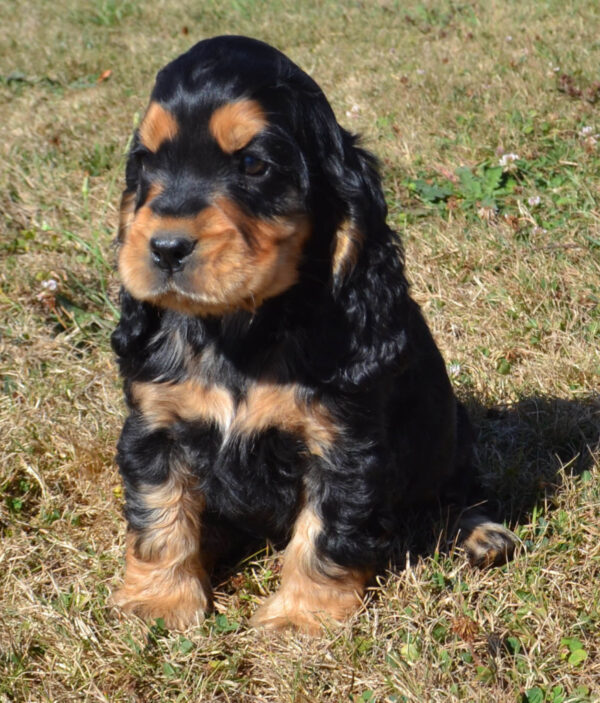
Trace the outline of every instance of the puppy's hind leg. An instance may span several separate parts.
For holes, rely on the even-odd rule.
[[[518,542],[517,538],[509,529],[498,523],[493,521],[482,512],[473,509],[465,512],[459,520],[458,543],[465,551],[470,563],[475,566],[485,567],[498,566],[506,563],[512,559]]]
[[[486,513],[484,508],[474,507],[463,509],[458,520],[457,543],[464,549],[471,565],[483,567],[498,566],[506,563],[512,559],[518,542],[517,537],[507,528],[491,519]],[[454,475],[445,488],[444,498],[448,504],[465,506],[477,500],[480,495],[480,486],[472,459],[474,442],[476,434],[462,403],[457,403],[457,442],[456,461]]]

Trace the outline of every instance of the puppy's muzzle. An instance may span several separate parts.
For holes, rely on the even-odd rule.
[[[195,247],[196,241],[188,237],[164,232],[166,233],[159,233],[150,240],[151,257],[154,264],[160,269],[169,274],[182,270]]]

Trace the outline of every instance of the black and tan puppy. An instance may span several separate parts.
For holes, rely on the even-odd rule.
[[[118,461],[125,486],[128,527],[125,583],[114,599],[117,604],[146,618],[162,617],[168,627],[184,627],[211,606],[210,568],[219,557],[223,535],[287,540],[280,589],[256,611],[254,624],[317,631],[323,621],[342,621],[358,607],[368,581],[387,555],[407,508],[436,499],[449,490],[466,495],[471,476],[469,422],[454,397],[442,359],[416,303],[409,296],[399,240],[386,224],[386,207],[374,159],[338,123],[324,95],[314,81],[277,50],[250,38],[226,36],[203,41],[159,72],[146,114],[135,134],[128,161],[119,235],[118,266],[123,286],[121,320],[113,336],[130,412],[118,446]],[[467,545],[477,561],[493,562],[511,553],[514,539],[502,526],[472,517]]]

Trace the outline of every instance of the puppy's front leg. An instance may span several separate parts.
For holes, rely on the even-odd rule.
[[[365,422],[360,430],[349,432],[335,431],[335,442],[311,443],[312,463],[305,477],[305,502],[296,519],[291,539],[283,555],[282,579],[278,592],[264,603],[255,614],[252,623],[274,629],[289,627],[316,635],[323,625],[339,623],[348,619],[361,605],[367,584],[373,576],[382,535],[380,521],[384,499],[386,458],[373,439],[374,433],[369,431],[369,423]]]
[[[345,568],[320,555],[317,546],[317,540],[322,528],[321,520],[312,507],[307,505],[301,511],[295,524],[293,535],[283,555],[282,579],[279,590],[262,605],[252,618],[252,624],[273,629],[284,629],[289,627],[311,634],[319,634],[323,625],[340,624],[360,607],[366,585],[372,574],[371,570]]]
[[[170,458],[170,453],[166,447],[163,456],[158,450],[152,458],[153,471],[144,482],[134,475],[139,473],[141,455],[136,456],[130,452],[120,451],[119,461],[126,488],[128,528],[124,585],[113,595],[113,603],[128,612],[133,612],[147,620],[162,618],[167,628],[180,629],[199,621],[211,605],[211,589],[208,575],[201,559],[201,517],[205,501],[195,480],[183,463]]]

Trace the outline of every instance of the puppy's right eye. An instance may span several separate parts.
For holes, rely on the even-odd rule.
[[[240,169],[244,174],[254,176],[262,175],[267,171],[268,165],[266,162],[252,155],[245,155],[241,160],[240,165]]]

